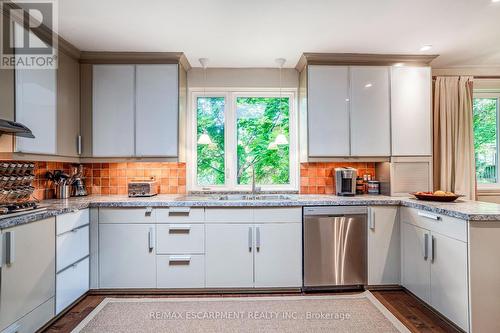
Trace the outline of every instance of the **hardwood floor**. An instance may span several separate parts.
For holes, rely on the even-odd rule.
[[[412,295],[402,290],[394,291],[372,291],[375,297],[385,306],[412,332],[460,332],[438,316],[425,306],[416,298]],[[88,295],[65,314],[45,330],[44,332],[56,333],[69,332],[93,310],[97,306],[107,297],[124,297],[128,298],[137,297],[194,297],[194,295],[173,295],[169,296],[161,295]],[[269,296],[269,294],[252,294],[242,294],[236,295],[232,294],[202,295],[207,297],[262,296]],[[286,294],[272,294],[281,296]],[[195,295],[197,298],[201,295]]]

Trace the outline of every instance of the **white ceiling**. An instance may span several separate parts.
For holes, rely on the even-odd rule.
[[[204,56],[210,59],[209,67],[275,67],[274,59],[280,57],[287,58],[286,67],[294,67],[301,54],[307,52],[400,53],[420,54],[419,48],[424,44],[432,44],[433,48],[425,53],[441,55],[432,63],[433,67],[476,66],[500,66],[500,3],[493,3],[489,0],[215,0],[63,0],[59,2],[59,32],[66,39],[82,50],[91,51],[183,51],[193,66],[200,66],[197,59]]]

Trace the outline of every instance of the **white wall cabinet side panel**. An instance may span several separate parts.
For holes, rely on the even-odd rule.
[[[0,315],[0,331],[21,318],[39,306],[55,296],[55,218],[50,218],[2,230],[2,240],[3,254],[1,272]],[[50,317],[45,318],[45,322],[51,319],[54,313],[53,307]],[[7,251],[7,246],[12,250]]]
[[[349,101],[348,67],[344,66],[320,66],[312,65],[308,67],[308,147],[309,157],[349,156],[350,151],[349,142]]]
[[[350,67],[351,105],[351,156],[390,156],[390,116],[389,71],[388,67],[377,66],[375,67],[367,66],[357,67]]]
[[[99,224],[99,288],[156,288],[156,261],[154,244],[155,236],[155,224]]]
[[[379,285],[400,284],[400,267],[401,263],[400,250],[400,225],[398,219],[398,207],[394,206],[389,206],[385,207],[370,207],[368,217],[369,221],[368,226],[368,285]]]
[[[56,154],[57,144],[57,131],[56,127],[57,121],[57,109],[56,104],[57,96],[57,81],[56,70],[48,69],[43,70],[17,69],[15,72],[15,95],[16,103],[15,120],[30,128],[36,139],[16,137],[16,151],[28,153],[49,154]]]
[[[430,67],[393,67],[391,71],[391,82],[392,154],[394,156],[417,156],[421,155],[428,156],[432,155],[431,90],[432,79]]]
[[[253,240],[253,224],[206,224],[205,266],[206,274],[206,287],[210,288],[239,287],[253,287],[253,260],[254,255]]]
[[[270,223],[255,225],[255,287],[302,287],[302,227],[301,223]]]
[[[176,157],[178,154],[178,121],[179,105],[178,88],[178,64],[163,64],[159,65],[136,65],[136,156],[171,156]]]
[[[134,65],[93,65],[93,101],[92,124],[93,131],[92,138],[93,156],[98,157],[129,157],[135,155],[135,123],[134,119],[135,87],[134,83],[135,75],[135,69]]]
[[[70,305],[86,292],[89,290],[89,258],[87,258],[57,274],[56,279],[56,314],[60,313],[63,310]]]
[[[425,237],[426,233],[430,242],[430,232],[424,229],[405,223],[401,223],[402,244],[403,248],[402,265],[402,285],[418,297],[427,303],[430,303],[430,257],[425,258]]]
[[[432,233],[434,252],[431,268],[431,299],[430,304],[441,313],[467,332],[469,327],[468,320],[468,288],[467,249],[467,243],[453,239],[437,233]]]

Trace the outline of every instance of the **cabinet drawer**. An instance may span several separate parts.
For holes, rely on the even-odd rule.
[[[406,207],[401,207],[401,222],[412,224],[419,227],[465,242],[467,242],[467,221],[451,217],[422,210]]]
[[[89,209],[84,209],[78,211],[57,216],[56,219],[56,234],[59,235],[66,232],[83,225],[89,224]]]
[[[142,207],[140,208],[99,208],[99,223],[156,223],[156,210],[149,207]]]
[[[205,260],[204,255],[159,255],[157,258],[157,288],[205,288]]]
[[[254,219],[255,223],[275,222],[298,223],[302,222],[302,207],[295,207],[293,208],[258,208],[254,209]]]
[[[239,222],[244,223],[253,222],[254,218],[254,210],[250,208],[205,208],[205,218],[206,222],[218,222],[222,223],[233,222]]]
[[[204,253],[205,226],[202,224],[196,224],[192,225],[188,224],[166,224],[162,225],[157,225],[157,247],[156,254],[198,253]]]
[[[50,299],[43,303],[21,318],[3,330],[2,329],[2,333],[14,332],[17,333],[30,333],[35,332],[50,320],[54,317],[54,306],[55,298],[51,297]]]
[[[63,269],[81,259],[89,254],[89,226],[78,227],[56,237],[56,271],[58,272]]]
[[[71,266],[56,275],[56,314],[58,314],[82,295],[89,289],[89,257]]]
[[[156,209],[156,215],[157,223],[204,223],[204,208],[179,207],[171,207],[169,208],[160,208]]]

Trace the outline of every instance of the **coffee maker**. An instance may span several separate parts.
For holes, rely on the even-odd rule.
[[[343,168],[335,168],[336,195],[343,196],[354,196],[356,193],[356,185],[357,169],[346,167],[347,168],[341,167]]]

